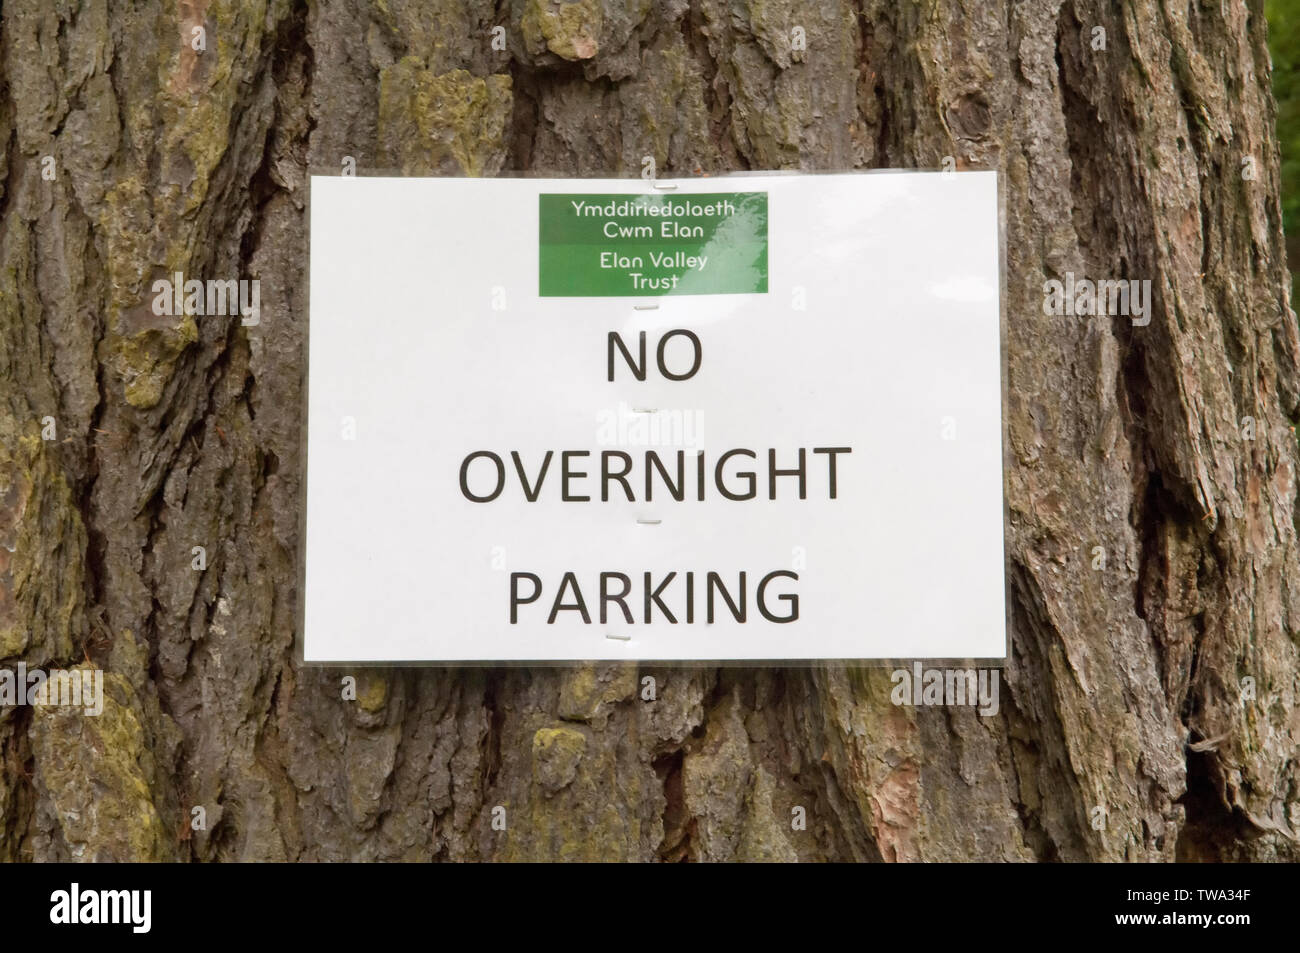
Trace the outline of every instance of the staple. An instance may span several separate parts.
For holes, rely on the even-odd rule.
[[[642,311],[649,310],[655,310],[659,309],[659,304],[652,304],[650,305],[635,305],[634,310]]]
[[[678,184],[662,184],[656,181],[652,184],[654,188],[662,190],[674,190],[678,188]]]
[[[607,632],[606,637],[607,639],[625,641],[631,641],[631,636],[608,634]]]
[[[662,520],[658,519],[643,519],[639,518],[635,521],[639,524],[652,525],[656,525],[661,524]]]
[[[632,413],[642,413],[647,414],[656,413],[658,409],[652,408],[632,408]]]

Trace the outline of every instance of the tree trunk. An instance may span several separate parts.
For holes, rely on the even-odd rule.
[[[1300,859],[1300,584],[1295,523],[1300,344],[1289,302],[1262,2],[999,1],[515,0],[492,7],[463,0],[179,0],[178,4],[6,1],[0,67],[0,658],[47,668],[91,664],[105,671],[104,714],[19,705],[1,715],[0,858],[50,860],[551,860],[1047,860]],[[1012,652],[995,718],[964,709],[895,707],[888,668],[856,666],[315,669],[294,663],[308,170],[448,174],[638,175],[648,154],[663,177],[747,169],[998,168],[1005,192]],[[262,323],[155,316],[151,284],[176,272],[260,279]],[[1044,315],[1043,282],[1066,275],[1151,280],[1152,320]],[[341,697],[345,674],[357,677],[356,701]]]

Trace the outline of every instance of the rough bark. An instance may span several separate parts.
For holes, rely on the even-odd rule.
[[[105,670],[107,709],[98,720],[50,708],[7,708],[0,717],[0,859],[363,860],[492,859],[1068,860],[1297,859],[1300,821],[1300,586],[1295,519],[1300,347],[1288,298],[1266,36],[1260,3],[1052,0],[671,0],[295,2],[23,0],[3,3],[0,71],[0,658],[42,667],[90,664]],[[399,169],[408,174],[638,175],[648,154],[664,176],[731,170],[961,166],[1002,170],[1006,196],[1010,562],[1013,646],[997,718],[962,709],[894,707],[887,670],[868,667],[675,669],[614,665],[555,668],[357,670],[358,701],[341,699],[339,672],[294,664],[307,168]],[[151,281],[176,272],[261,279],[262,323],[155,316]],[[1152,280],[1153,321],[1044,316],[1042,282],[1066,273]],[[191,569],[192,546],[207,546],[207,570]],[[807,809],[807,831],[791,830],[791,807]],[[643,676],[656,676],[657,700],[641,700]],[[192,807],[205,807],[207,830],[191,831]],[[41,440],[43,417],[57,419],[57,441]],[[508,50],[492,50],[493,26],[504,25]],[[207,51],[191,49],[193,26],[206,29]],[[507,808],[507,830],[492,829],[493,807]]]

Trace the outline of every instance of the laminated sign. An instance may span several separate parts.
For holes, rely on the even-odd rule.
[[[745,176],[649,183],[637,180],[312,178],[310,188],[310,307],[303,656],[315,662],[601,660],[989,659],[1005,657],[998,189],[995,172]]]

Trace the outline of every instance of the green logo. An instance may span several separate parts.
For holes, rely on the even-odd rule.
[[[768,292],[767,192],[731,192],[681,195],[653,194],[540,194],[539,199],[539,295],[543,297],[646,296],[763,293]]]

